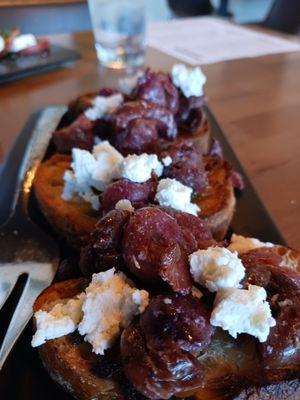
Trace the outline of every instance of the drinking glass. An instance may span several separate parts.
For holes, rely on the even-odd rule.
[[[145,7],[144,0],[88,0],[94,35],[96,49],[98,58],[101,64],[107,67],[118,69],[128,69],[142,66],[144,62],[145,38]]]

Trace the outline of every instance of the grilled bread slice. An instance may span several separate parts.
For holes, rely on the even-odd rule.
[[[62,194],[64,185],[63,176],[65,171],[70,168],[71,157],[66,155],[59,154],[55,154],[47,161],[40,165],[36,173],[34,184],[34,192],[40,208],[49,223],[58,234],[64,237],[71,246],[76,248],[85,242],[86,236],[93,230],[95,222],[100,215],[99,212],[94,211],[88,203],[79,199],[75,199],[71,201],[62,200]]]
[[[247,337],[242,337],[237,341],[224,332],[218,329],[209,347],[201,357],[205,370],[205,380],[203,388],[195,393],[183,393],[181,397],[187,397],[196,400],[298,400],[300,395],[300,384],[299,380],[288,381],[285,373],[277,375],[278,383],[269,384],[261,371],[260,364],[255,351],[255,342]],[[55,381],[78,400],[140,400],[145,398],[137,393],[126,380],[121,370],[112,374],[111,362],[104,356],[96,356],[92,351],[91,346],[83,341],[79,334],[73,333],[62,337],[48,341],[38,348],[40,356],[45,367],[54,381]],[[49,311],[56,303],[64,301],[73,297],[82,291],[87,285],[87,281],[82,278],[57,283],[49,287],[39,296],[34,305],[34,312],[41,310]],[[257,382],[257,386],[253,387],[253,382]],[[114,351],[118,352],[118,345]]]
[[[34,183],[34,189],[37,200],[40,207],[47,220],[57,233],[65,238],[72,247],[84,244],[87,237],[93,229],[94,225],[101,215],[101,211],[94,211],[88,203],[78,199],[70,201],[63,200],[61,196],[63,191],[64,184],[63,179],[64,172],[70,167],[70,157],[65,155],[56,154],[38,167]],[[205,164],[209,180],[209,185],[201,196],[193,200],[201,207],[200,217],[206,221],[212,232],[216,240],[222,240],[226,233],[234,212],[235,200],[233,188],[230,176],[231,172],[230,167],[228,163],[215,157],[206,157]]]

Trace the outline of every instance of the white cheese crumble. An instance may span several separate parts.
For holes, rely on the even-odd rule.
[[[162,175],[163,167],[162,163],[158,159],[157,155],[153,154],[148,154],[144,153],[140,155],[133,154],[128,156],[124,158],[120,165],[120,172],[121,176],[130,180],[134,182],[141,183],[145,182],[151,178],[151,173],[154,171],[159,178]]]
[[[161,179],[158,184],[157,191],[155,198],[159,205],[169,207],[185,212],[192,214],[196,216],[201,209],[195,204],[191,203],[192,188],[184,185],[180,182],[175,179],[165,178],[167,179]]]
[[[123,161],[123,156],[107,141],[102,141],[97,145],[93,147],[93,155],[97,162],[96,167],[92,174],[93,186],[99,190],[103,190],[111,181],[120,177],[119,164]]]
[[[86,290],[86,294],[82,308],[84,316],[78,328],[80,334],[85,336],[85,341],[89,342],[93,347],[93,351],[97,354],[104,354],[104,351],[112,345],[119,334],[121,329],[129,325],[135,315],[142,313],[148,305],[148,292],[134,288],[124,274],[115,272],[114,268],[105,272],[94,274],[90,285]]]
[[[117,93],[119,94],[113,94],[109,96],[97,96],[93,99],[92,103],[92,107],[88,108],[84,113],[86,117],[90,120],[95,121],[95,120],[103,118],[106,114],[109,114],[115,111],[118,106],[123,103],[123,98],[122,94]]]
[[[2,52],[4,50],[5,46],[5,42],[4,38],[0,35],[0,52]]]
[[[82,313],[81,309],[84,297],[84,293],[82,293],[73,299],[68,300],[66,303],[59,303],[54,306],[50,312],[40,310],[36,312],[34,316],[36,321],[36,330],[31,343],[34,348],[45,343],[46,340],[54,339],[66,335],[75,331],[82,317]]]
[[[189,256],[190,271],[194,281],[205,287],[212,292],[215,292],[221,289],[232,288],[239,287],[239,283],[245,277],[245,269],[236,252],[232,253],[228,249],[220,247],[210,247],[205,250],[198,250]]]
[[[206,82],[206,77],[203,73],[200,67],[190,68],[183,64],[175,64],[172,69],[172,80],[175,86],[179,87],[183,93],[186,97],[197,96],[202,96],[204,93],[203,88]]]
[[[243,254],[248,252],[254,249],[264,247],[273,247],[274,245],[273,243],[267,242],[263,242],[258,239],[250,237],[245,237],[241,235],[232,234],[231,238],[231,242],[229,246],[228,247],[229,250],[234,252],[235,251],[239,254]]]
[[[123,160],[123,156],[107,141],[103,141],[93,147],[92,153],[85,150],[77,149],[76,148],[72,150],[72,156],[73,160],[71,164],[72,171],[66,171],[64,175],[64,189],[61,197],[65,200],[71,200],[75,194],[86,201],[90,203],[93,209],[98,210],[100,206],[98,194],[95,194],[92,188],[99,190],[104,190],[107,185],[114,179],[119,178],[119,163]]]
[[[253,285],[249,285],[248,289],[241,289],[233,288],[222,290],[217,293],[210,321],[213,326],[216,326],[228,331],[230,335],[236,338],[238,333],[246,333],[258,338],[260,342],[265,342],[270,332],[270,328],[276,325],[276,321],[272,316],[270,306],[266,299],[267,295],[265,289],[261,287]]]
[[[72,200],[75,193],[79,197],[90,203],[93,209],[98,210],[100,206],[99,200],[97,195],[93,191],[91,187],[91,178],[94,170],[96,166],[96,161],[93,155],[89,152],[85,150],[77,149],[72,149],[72,156],[73,160],[71,164],[72,171],[67,170],[64,174],[64,187],[62,195],[62,199],[67,200]]]
[[[166,166],[166,167],[172,164],[172,158],[169,156],[164,157],[162,160],[161,160],[164,166]]]
[[[12,52],[18,52],[23,50],[29,47],[34,46],[38,44],[36,37],[32,34],[23,34],[14,38],[9,50]]]
[[[132,213],[135,210],[131,203],[128,199],[121,199],[116,203],[115,208],[117,210],[121,210],[128,211]]]
[[[93,275],[92,280],[86,291],[64,303],[58,303],[48,312],[41,310],[35,313],[36,325],[37,329],[32,340],[32,346],[35,347],[43,344],[47,340],[54,339],[71,333],[78,329],[79,333],[84,336],[85,341],[89,342],[93,347],[93,351],[97,354],[104,354],[104,351],[112,345],[122,329],[128,326],[132,320],[134,316],[143,312],[149,303],[149,295],[147,291],[136,289],[131,281],[122,273],[116,273],[114,267],[110,270]]]

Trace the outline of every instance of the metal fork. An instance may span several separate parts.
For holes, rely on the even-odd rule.
[[[52,107],[46,109],[42,112],[26,146],[24,157],[19,167],[19,173],[17,177],[15,192],[11,208],[11,214],[7,222],[0,227],[0,309],[9,297],[20,275],[27,274],[27,280],[20,298],[12,317],[0,350],[0,371],[7,357],[32,315],[32,307],[36,298],[52,281],[56,273],[58,262],[58,248],[56,242],[48,235],[30,220],[28,213],[28,201],[33,181],[37,167],[44,155],[52,133],[55,129],[61,117],[65,111],[65,107]],[[13,160],[14,154],[13,150],[2,174],[3,179],[7,179],[10,173],[9,168],[13,161],[18,162],[18,160]]]

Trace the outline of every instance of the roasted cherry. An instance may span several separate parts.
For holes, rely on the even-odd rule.
[[[174,139],[177,134],[177,126],[174,119],[173,115],[170,111],[163,107],[159,105],[143,100],[135,101],[126,102],[117,109],[112,116],[111,120],[115,130],[116,134],[121,131],[127,128],[130,121],[137,119],[146,119],[150,120],[155,121],[157,130],[159,134],[169,139]]]
[[[243,262],[246,267],[246,278],[245,285],[252,284],[265,287],[273,316],[276,321],[276,325],[271,328],[267,341],[258,345],[259,352],[263,365],[268,369],[276,369],[281,368],[293,370],[300,366],[300,274],[282,265],[280,257],[273,248],[261,248],[250,252],[242,257]]]
[[[207,185],[208,184],[207,175],[205,171],[202,158],[202,154],[197,150],[191,141],[185,140],[170,145],[161,153],[160,158],[162,159],[168,156],[172,158],[172,163],[168,166],[164,168],[164,176],[171,178],[176,179],[185,185],[193,188],[193,189],[197,194],[201,194]]]
[[[175,210],[171,208],[161,207],[162,210],[174,218],[175,218],[182,231],[183,239],[182,245],[187,253],[190,254],[198,249],[205,249],[211,246],[216,245],[216,241],[214,240],[212,234],[210,230],[204,222],[199,218],[191,214]]]
[[[162,281],[167,282],[175,292],[188,293],[192,284],[188,268],[187,255],[182,245],[183,237],[181,229],[174,218],[163,211],[156,207],[145,207],[134,212],[125,227],[122,248],[124,261],[132,273],[140,279],[148,283],[158,283]]]
[[[91,150],[93,146],[94,142],[94,137],[93,130],[95,123],[86,118],[84,115],[80,115],[75,121],[68,126],[58,130],[53,133],[53,140],[56,147],[57,151],[63,153],[67,153],[71,151],[74,147],[82,149]]]
[[[177,112],[179,107],[179,94],[177,88],[173,84],[168,74],[160,72],[156,72],[152,71],[148,68],[145,72],[145,74],[138,79],[137,85],[134,91],[134,96],[140,99],[146,100],[164,107],[170,111],[171,111],[174,116]]]
[[[146,205],[150,202],[153,202],[157,186],[157,182],[154,178],[144,183],[138,183],[125,179],[118,180],[110,184],[102,194],[101,197],[102,209],[106,212],[115,208],[116,203],[120,200],[125,199],[129,200],[134,208],[140,208]]]
[[[121,356],[125,372],[134,387],[147,397],[154,399],[168,399],[180,392],[195,389],[201,385],[204,377],[203,368],[197,357],[206,347],[210,343],[213,329],[209,322],[210,314],[204,303],[190,295],[184,296],[173,294],[166,294],[155,297],[143,314],[127,328],[123,332],[121,339]]]
[[[136,118],[128,123],[125,129],[117,130],[114,134],[114,146],[124,155],[132,154],[151,153],[158,153],[158,139],[159,139],[156,121],[143,118]]]
[[[205,96],[198,96],[200,97],[193,96],[186,98],[182,92],[183,91],[179,91],[179,106],[178,111],[176,115],[176,120],[179,126],[180,130],[187,133],[191,133],[195,128],[204,123],[204,120],[207,120],[203,110],[203,106],[205,102]]]
[[[109,269],[113,267],[117,268],[121,268],[123,264],[123,260],[120,248],[124,226],[128,220],[130,214],[128,211],[118,210],[112,210],[96,223],[94,231],[91,234],[88,244],[81,249],[80,260],[80,267],[84,275],[90,275],[93,273]]]

